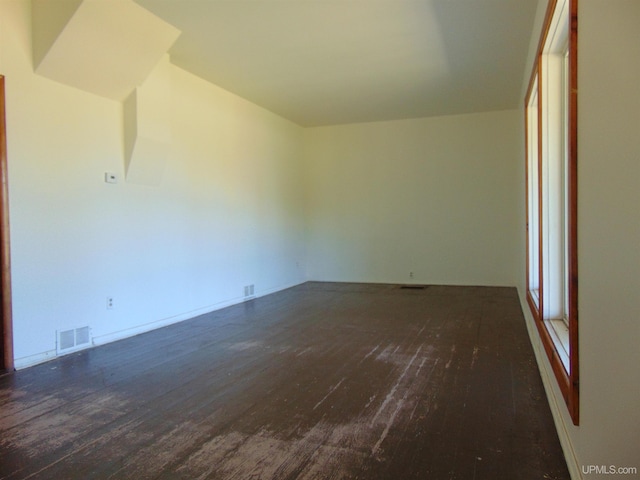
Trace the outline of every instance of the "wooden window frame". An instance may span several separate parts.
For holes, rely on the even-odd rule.
[[[578,0],[566,0],[568,6],[568,65],[567,160],[568,177],[566,182],[567,196],[567,261],[568,295],[567,316],[569,341],[568,366],[563,362],[548,321],[544,316],[544,297],[545,279],[543,273],[543,243],[545,238],[544,225],[542,218],[543,206],[542,184],[543,136],[542,121],[546,112],[543,98],[545,65],[543,57],[556,9],[564,0],[549,0],[541,37],[539,42],[535,61],[525,99],[525,135],[527,228],[526,287],[526,298],[546,353],[574,424],[579,425],[579,367],[578,344],[578,252],[577,223],[577,99],[577,68]],[[531,255],[529,215],[530,201],[529,168],[532,161],[536,161],[538,177],[538,204],[534,206],[538,211],[538,265],[531,265]],[[529,106],[537,84],[537,139],[529,139]],[[531,268],[538,268],[538,302],[534,299],[530,284]],[[537,158],[531,160],[529,144],[532,140],[537,142]]]
[[[530,207],[537,210],[537,219],[539,224],[541,206],[540,187],[541,165],[539,160],[541,147],[540,132],[540,104],[538,67],[537,62],[531,76],[525,99],[525,147],[526,159],[525,172],[526,180],[525,185],[526,193],[527,218],[526,229],[527,233],[526,246],[526,300],[535,318],[539,318],[539,304],[541,296],[542,276],[542,259],[540,254],[542,237],[539,225],[537,229],[538,233],[536,248],[537,263],[535,267],[537,272],[537,282],[535,286],[531,285],[532,246],[530,242],[531,236],[530,232],[532,219],[529,215]],[[530,136],[530,121],[529,106],[532,102],[533,93],[537,94],[536,101],[537,112],[536,117],[536,134],[535,138],[536,146],[536,155],[535,164],[537,179],[535,186],[537,192],[535,205],[531,207],[530,203],[531,199],[530,191],[532,182],[529,176],[530,164],[530,144],[532,140]]]

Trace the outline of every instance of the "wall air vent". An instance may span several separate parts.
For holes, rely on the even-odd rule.
[[[247,298],[253,298],[255,295],[255,287],[252,283],[251,285],[244,286],[244,297]]]
[[[86,326],[83,327],[57,332],[57,341],[56,346],[57,354],[64,354],[90,346],[90,328]]]

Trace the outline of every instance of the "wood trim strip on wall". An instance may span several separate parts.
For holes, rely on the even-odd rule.
[[[0,281],[1,295],[0,299],[2,319],[1,332],[3,347],[2,370],[7,371],[14,371],[14,366],[12,315],[11,277],[10,260],[9,206],[8,176],[7,146],[5,104],[5,77],[0,74],[0,205]]]
[[[570,366],[570,387],[571,395],[568,401],[569,410],[575,425],[579,424],[579,351],[578,328],[579,323],[578,302],[578,186],[578,72],[577,64],[578,50],[578,0],[569,0],[569,20],[570,24],[569,35],[569,113],[568,125],[569,145],[568,151],[569,171],[568,191],[569,209],[569,316],[573,321],[569,323],[569,333],[571,349],[569,358]]]

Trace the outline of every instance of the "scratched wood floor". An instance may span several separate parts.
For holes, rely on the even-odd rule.
[[[310,283],[109,345],[77,353],[0,378],[0,478],[5,479],[375,479],[569,479],[568,474],[532,352],[515,288],[429,286],[423,290],[406,290],[393,285]]]

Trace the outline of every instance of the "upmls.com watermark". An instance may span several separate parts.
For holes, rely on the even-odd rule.
[[[583,474],[587,475],[591,474],[610,475],[637,475],[638,471],[637,467],[622,467],[614,465],[582,465],[581,469]]]

